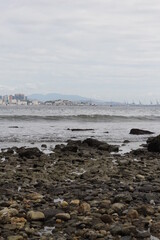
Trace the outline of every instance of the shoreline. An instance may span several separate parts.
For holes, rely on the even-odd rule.
[[[1,239],[15,240],[28,239],[55,240],[59,239],[70,240],[101,239],[99,240],[120,239],[159,239],[160,235],[160,192],[159,187],[160,181],[159,177],[160,173],[159,167],[160,153],[150,153],[145,148],[133,151],[122,155],[118,152],[112,153],[112,150],[117,151],[117,147],[92,139],[93,140],[75,141],[70,140],[67,145],[57,145],[52,154],[45,154],[35,147],[29,148],[14,148],[0,153],[0,192],[0,231]]]

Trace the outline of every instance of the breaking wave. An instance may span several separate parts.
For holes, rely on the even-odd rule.
[[[29,115],[0,115],[0,120],[17,121],[34,121],[38,120],[39,121],[78,121],[97,122],[95,121],[102,122],[113,122],[134,121],[158,121],[160,120],[160,116],[151,115],[147,116],[130,116],[112,115],[102,115],[98,114],[90,115],[85,115],[81,114],[83,115],[63,115],[47,116]]]

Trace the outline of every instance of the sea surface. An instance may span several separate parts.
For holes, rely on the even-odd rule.
[[[141,144],[146,142],[146,139],[150,136],[146,135],[137,136],[129,134],[131,128],[137,128],[149,130],[155,133],[154,135],[160,134],[160,106],[104,106],[47,106],[41,105],[39,106],[0,106],[0,149],[15,146],[33,146],[33,144],[40,147],[43,143],[47,144],[48,148],[53,148],[58,143],[65,143],[69,139],[77,140],[78,139],[84,139],[90,137],[106,141],[106,142],[116,144],[121,146],[124,140],[128,140],[131,142],[121,149],[125,151],[128,149],[136,148]],[[91,129],[84,131],[71,131],[74,129]]]

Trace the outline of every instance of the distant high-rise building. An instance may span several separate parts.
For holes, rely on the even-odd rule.
[[[23,94],[15,94],[15,99],[17,100],[21,100],[21,101],[25,100],[25,95]]]
[[[6,104],[8,104],[8,95],[4,95],[6,96],[3,96],[3,102]]]
[[[12,103],[13,96],[11,95],[9,95],[8,98],[8,102],[11,103]]]

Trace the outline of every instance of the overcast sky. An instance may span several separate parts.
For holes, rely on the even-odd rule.
[[[120,101],[153,101],[160,100],[160,0],[46,0],[6,0],[0,2],[0,94],[23,92],[26,94],[35,93],[45,93],[54,92],[66,94],[76,94],[88,97],[100,99]]]

